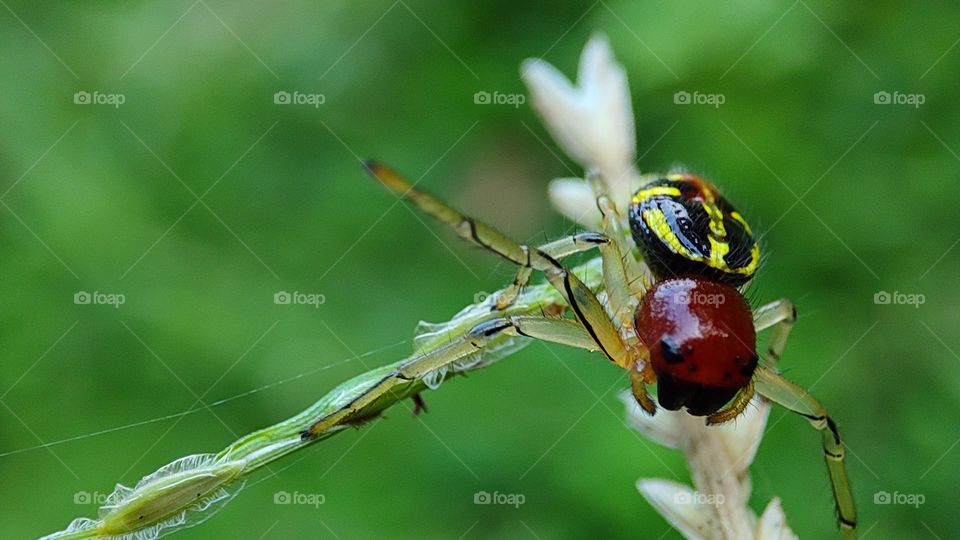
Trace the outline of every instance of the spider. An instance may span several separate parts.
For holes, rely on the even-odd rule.
[[[453,344],[438,362],[477,352],[499,335],[518,335],[599,352],[629,373],[632,393],[641,409],[652,416],[659,407],[705,417],[706,425],[722,424],[740,416],[756,393],[807,419],[822,435],[822,444],[842,537],[856,538],[856,511],[844,460],[844,447],[836,424],[822,404],[802,388],[782,377],[775,369],[796,319],[796,308],[785,298],[752,310],[740,290],[754,275],[760,262],[760,248],[748,223],[709,181],[689,173],[670,173],[640,188],[631,198],[628,215],[629,232],[623,230],[621,218],[598,175],[589,175],[601,218],[601,232],[582,232],[539,246],[522,245],[482,222],[461,214],[435,197],[417,188],[393,169],[372,160],[364,164],[366,171],[395,193],[454,230],[460,237],[500,256],[517,267],[515,278],[491,306],[494,311],[504,311],[515,301],[535,270],[541,272],[564,300],[573,317],[505,314],[479,324]],[[561,258],[598,248],[602,261],[605,303],[576,276],[560,263]],[[769,328],[773,330],[761,364],[757,350],[756,333]],[[303,435],[320,434],[328,422],[320,422]],[[656,403],[647,388],[656,385]]]

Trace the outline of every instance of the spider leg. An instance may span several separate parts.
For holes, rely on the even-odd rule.
[[[595,200],[602,216],[602,230],[605,236],[614,240],[600,246],[600,250],[604,270],[603,274],[605,289],[613,318],[622,327],[631,325],[633,313],[630,304],[630,294],[628,290],[628,281],[621,244],[623,243],[624,234],[620,226],[620,218],[613,204],[606,195],[601,195]]]
[[[599,344],[582,324],[568,319],[554,319],[538,317],[520,316],[516,316],[498,320],[511,322],[515,334],[579,348],[593,352],[599,350]],[[636,361],[628,370],[630,375],[632,392],[637,402],[644,411],[651,415],[656,413],[656,404],[647,389],[647,385],[656,381],[648,362]]]
[[[615,205],[608,195],[606,185],[601,176],[595,170],[587,173],[587,179],[596,197],[595,201],[601,216],[601,231],[611,241],[600,247],[604,270],[604,282],[611,313],[620,327],[630,325],[633,314],[630,303],[631,297],[629,289],[630,281],[627,277],[628,265],[633,275],[643,275],[635,258],[631,257],[624,257],[631,249],[627,239],[629,235],[624,231],[621,217]]]
[[[649,362],[636,362],[629,372],[631,383],[631,390],[634,397],[640,407],[647,413],[652,416],[655,414],[657,407],[656,403],[647,388],[648,385],[655,383],[655,377],[652,370],[649,366]]]
[[[598,233],[584,232],[562,238],[542,245],[537,248],[542,252],[558,260],[571,255],[587,251],[599,245],[602,246],[608,243],[607,238]],[[503,311],[514,303],[522,290],[526,286],[533,271],[531,266],[522,266],[518,269],[513,281],[498,297],[492,310]]]
[[[759,394],[793,412],[807,418],[811,425],[822,433],[822,444],[838,515],[838,521],[844,538],[856,538],[856,510],[844,460],[844,447],[835,422],[830,417],[825,407],[805,390],[783,377],[774,370],[785,348],[786,342],[797,318],[795,306],[790,300],[781,299],[754,310],[754,321],[757,332],[772,327],[772,332],[765,355],[768,367],[758,366],[754,374],[753,381]]]
[[[837,510],[839,526],[845,539],[855,539],[857,522],[855,505],[844,461],[844,446],[835,423],[824,406],[805,390],[766,367],[760,366],[756,369],[753,379],[760,394],[783,407],[808,419],[812,426],[822,433],[822,445]]]
[[[621,328],[633,326],[634,306],[631,299],[642,297],[649,284],[645,283],[635,283],[648,273],[634,256],[630,254],[632,246],[628,239],[631,235],[623,229],[623,221],[613,201],[609,198],[606,184],[596,171],[589,171],[586,177],[596,197],[595,201],[601,216],[601,231],[610,241],[600,247],[602,260],[605,290],[613,319]],[[655,414],[656,405],[647,388],[649,384],[656,384],[656,377],[649,362],[636,361],[628,368],[632,393],[639,406],[650,415]],[[637,359],[649,359],[646,351],[641,350],[637,354]],[[631,280],[628,276],[638,276]]]
[[[609,197],[606,183],[598,172],[592,170],[587,173],[587,179],[596,197],[595,201],[601,216],[601,231],[611,241],[600,247],[603,266],[603,273],[605,290],[613,319],[621,328],[633,326],[634,305],[630,302],[635,298],[639,299],[649,287],[650,283],[640,281],[649,274],[639,260],[631,255],[632,245],[629,240],[631,234],[623,229],[623,222],[615,204]],[[638,343],[633,346],[635,350],[635,360],[628,368],[632,393],[639,406],[650,415],[655,415],[657,405],[648,390],[648,386],[656,383],[656,376],[649,361],[649,354]],[[636,276],[631,280],[627,276]]]
[[[752,380],[738,392],[732,402],[726,407],[708,416],[706,420],[706,425],[715,425],[724,423],[734,419],[740,415],[746,408],[755,394],[755,388]]]
[[[594,351],[598,350],[599,346],[583,326],[573,320],[544,318],[537,316],[512,316],[484,321],[474,327],[466,333],[443,346],[424,354],[412,357],[391,369],[365,387],[355,390],[351,400],[341,407],[314,422],[311,427],[301,433],[301,437],[306,438],[318,436],[337,426],[352,425],[358,421],[373,418],[389,405],[407,397],[414,397],[423,388],[410,383],[421,379],[433,371],[453,364],[459,360],[481,351],[500,336],[523,336]]]
[[[418,189],[392,169],[376,162],[366,162],[366,170],[392,191],[405,198],[431,216],[453,228],[461,238],[474,243],[496,254],[518,266],[544,272],[548,280],[566,300],[580,322],[606,356],[625,369],[630,369],[637,360],[637,352],[628,349],[616,327],[595,295],[576,275],[568,271],[553,257],[539,249],[517,243],[486,224],[461,214],[435,197]]]
[[[773,327],[766,352],[768,364],[776,366],[785,348],[787,340],[796,320],[796,309],[793,303],[786,299],[780,299],[760,307],[754,311],[754,322],[757,332]]]

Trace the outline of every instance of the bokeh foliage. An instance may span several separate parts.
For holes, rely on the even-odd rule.
[[[762,233],[768,257],[754,288],[758,302],[789,296],[802,316],[783,362],[790,376],[823,398],[843,427],[864,528],[879,538],[948,537],[960,524],[953,507],[960,464],[957,423],[960,338],[956,337],[958,188],[958,6],[949,3],[861,6],[823,2],[597,2],[495,2],[453,4],[437,1],[241,3],[169,2],[41,4],[9,1],[0,10],[0,159],[2,284],[0,453],[170,414],[245,392],[328,364],[332,367],[200,413],[0,458],[0,537],[25,537],[56,530],[96,506],[73,503],[77,493],[102,494],[188,452],[216,451],[239,435],[291,415],[344,378],[408,353],[409,342],[360,360],[340,361],[410,338],[417,319],[440,320],[509,279],[511,269],[414,215],[359,172],[358,157],[374,156],[400,167],[426,187],[523,241],[555,237],[572,228],[545,203],[546,182],[573,173],[528,106],[476,105],[474,92],[523,93],[517,66],[526,57],[543,55],[570,74],[591,31],[606,31],[631,80],[642,170],[665,170],[680,163],[715,179]],[[616,392],[626,384],[623,374],[588,354],[536,344],[488,371],[425,395],[431,411],[419,423],[401,408],[362,432],[340,436],[259,476],[219,516],[181,538],[325,536],[353,537],[659,537],[668,527],[634,490],[638,476],[687,477],[679,455],[652,445],[624,427]],[[815,433],[799,420],[776,410],[753,471],[755,508],[780,495],[793,528],[807,538],[833,535],[831,500]],[[473,505],[474,492],[524,493],[523,507]],[[73,304],[79,290],[124,294],[121,308]],[[320,308],[273,304],[278,290],[324,294]],[[273,104],[279,90],[324,94],[321,107]],[[278,491],[325,494],[323,506],[274,505]],[[76,91],[124,94],[121,107],[74,104]],[[680,91],[724,94],[720,108],[673,103]],[[874,304],[878,290],[925,295],[921,306]],[[877,492],[923,494],[922,507],[873,504]],[[877,91],[924,95],[921,107],[875,104]]]

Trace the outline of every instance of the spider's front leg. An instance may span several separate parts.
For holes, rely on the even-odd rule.
[[[754,325],[757,332],[773,327],[766,353],[767,364],[776,367],[785,348],[787,340],[792,329],[795,324],[797,315],[795,305],[787,299],[781,299],[760,307],[754,311]]]
[[[556,260],[560,260],[571,255],[584,252],[599,246],[603,246],[608,243],[608,239],[602,234],[590,232],[582,232],[541,245],[537,249]],[[493,306],[493,310],[502,311],[513,305],[522,290],[527,284],[534,269],[532,266],[521,266],[517,271],[513,282],[501,292]]]
[[[627,276],[642,276],[645,272],[635,258],[629,253],[631,248],[621,224],[621,218],[614,203],[609,197],[605,183],[597,172],[589,171],[587,178],[596,196],[595,202],[601,216],[600,226],[605,236],[612,241],[600,248],[602,260],[605,290],[614,322],[621,328],[632,327],[634,311],[631,298],[640,298],[644,292],[643,286],[638,286]],[[631,383],[631,392],[643,411],[651,415],[656,413],[656,405],[648,390],[648,386],[656,383],[656,376],[649,361],[649,354],[639,342],[632,345],[634,350],[633,361],[627,368]]]
[[[573,320],[549,318],[534,316],[511,316],[483,321],[461,336],[427,353],[412,357],[363,386],[350,388],[351,399],[342,406],[326,415],[315,420],[309,428],[301,433],[302,438],[318,437],[339,426],[357,425],[376,417],[388,406],[407,397],[413,397],[420,390],[412,385],[434,371],[454,365],[458,361],[481,352],[502,335],[522,336],[584,349],[595,352],[599,347],[582,325]]]
[[[805,390],[776,373],[776,366],[784,350],[787,340],[796,320],[796,310],[794,304],[788,300],[782,299],[758,308],[754,314],[755,328],[759,331],[773,326],[772,334],[765,355],[766,365],[757,367],[752,381],[762,396],[807,419],[811,425],[822,433],[822,444],[837,510],[839,525],[846,539],[856,538],[856,510],[844,459],[844,446],[835,423],[824,406]]]
[[[844,459],[844,446],[836,424],[824,406],[805,390],[766,367],[761,366],[755,371],[754,378],[758,392],[768,399],[808,419],[812,426],[822,433],[822,446],[836,505],[839,525],[845,539],[855,539],[857,522],[855,505]]]
[[[607,185],[597,171],[590,171],[586,177],[595,195],[595,203],[601,215],[600,227],[604,235],[611,240],[608,245],[602,246],[600,250],[603,261],[605,289],[613,318],[621,328],[632,325],[634,310],[630,300],[635,294],[638,299],[643,293],[643,286],[638,290],[631,291],[632,282],[628,275],[637,277],[634,281],[646,273],[637,260],[630,254],[631,246],[627,238],[629,234],[623,229],[621,217],[607,190]]]
[[[574,274],[563,267],[555,257],[537,248],[517,243],[486,224],[460,213],[432,195],[418,189],[391,168],[375,162],[366,162],[365,166],[368,172],[395,193],[410,201],[426,213],[454,229],[460,237],[494,253],[523,269],[542,271],[550,282],[564,298],[587,333],[605,355],[616,364],[632,372],[643,352],[637,347],[624,342],[617,327],[607,314],[603,306],[592,291]],[[654,411],[653,403],[644,386],[635,384],[634,388],[638,403],[652,415]]]

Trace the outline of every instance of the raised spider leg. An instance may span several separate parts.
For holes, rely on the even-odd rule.
[[[629,255],[630,247],[618,212],[614,203],[608,196],[606,186],[601,176],[596,171],[590,171],[586,177],[596,197],[595,201],[601,216],[601,231],[611,241],[600,247],[603,269],[604,285],[613,319],[620,328],[632,325],[633,311],[631,301],[632,296],[640,297],[646,289],[646,283],[632,291],[632,283],[627,274],[629,267],[630,275],[642,276],[646,273],[635,258]],[[657,381],[648,361],[636,361],[628,367],[632,393],[642,409],[651,415],[655,414],[656,404],[646,388]],[[647,358],[647,354],[643,352],[637,356]]]
[[[553,241],[538,247],[540,251],[557,260],[607,244],[608,240],[604,235],[592,232],[582,232]],[[531,266],[521,266],[517,271],[514,280],[498,297],[492,310],[505,310],[513,304],[525,285],[526,286],[533,271]]]
[[[785,348],[788,337],[796,321],[796,309],[793,303],[786,299],[780,299],[760,307],[754,311],[754,324],[757,332],[773,327],[766,351],[767,365],[776,366]]]
[[[394,391],[397,387],[422,378],[430,372],[442,368],[470,355],[481,351],[502,335],[524,336],[545,341],[596,351],[599,347],[583,326],[573,320],[547,318],[536,316],[513,316],[484,321],[453,341],[425,354],[413,357],[391,370],[385,371],[382,377],[357,393],[346,405],[317,421],[301,434],[302,438],[318,436],[339,425],[354,425],[375,417],[389,404],[386,399],[380,402],[385,404],[378,407],[378,401]],[[416,393],[408,389],[400,398],[410,397]]]
[[[845,538],[856,538],[856,510],[844,462],[844,447],[835,423],[829,416],[827,410],[805,390],[779,375],[775,370],[797,317],[795,305],[787,299],[781,299],[758,308],[754,313],[754,323],[758,332],[767,328],[773,328],[765,355],[766,366],[758,366],[753,378],[758,393],[770,400],[808,419],[812,426],[822,432],[824,454],[836,504],[839,524]]]
[[[393,170],[381,164],[367,162],[367,170],[382,183],[396,193],[409,200],[423,211],[453,228],[459,236],[484,248],[521,267],[543,271],[549,280],[564,297],[588,332],[593,336],[604,353],[616,363],[626,368],[630,359],[617,331],[594,294],[573,274],[569,272],[552,257],[536,248],[520,244],[508,238],[488,225],[461,214],[435,197],[414,187]]]
[[[435,197],[416,188],[392,169],[376,162],[366,162],[366,167],[369,173],[394,192],[418,206],[421,210],[453,228],[460,237],[484,248],[521,267],[542,271],[548,280],[564,298],[580,322],[602,352],[616,364],[632,372],[642,353],[635,347],[629,347],[623,341],[618,330],[593,292],[574,274],[568,271],[553,257],[536,248],[520,244],[510,239],[486,224],[461,214]],[[652,399],[645,395],[637,397],[638,403],[652,414],[654,410],[645,408],[652,403]]]
[[[611,241],[600,248],[604,269],[604,284],[613,318],[621,328],[632,324],[633,310],[630,303],[631,296],[628,267],[631,275],[640,276],[644,274],[635,258],[629,256],[630,248],[622,224],[621,217],[613,201],[609,198],[606,185],[599,173],[591,170],[587,175],[587,179],[595,195],[595,202],[601,215],[601,231]]]
[[[855,539],[857,522],[855,505],[844,461],[844,446],[835,423],[824,406],[805,390],[771,370],[760,365],[753,376],[758,392],[764,397],[808,419],[813,427],[822,432],[822,444],[837,510],[839,525],[845,539]]]
[[[754,311],[754,324],[757,332],[773,327],[772,333],[768,342],[765,357],[768,366],[776,366],[785,348],[787,340],[796,320],[796,310],[793,303],[785,299],[780,299],[760,307]],[[749,385],[743,388],[728,406],[707,417],[706,421],[707,425],[714,425],[723,423],[737,418],[745,409],[754,395],[755,390],[752,380]]]
[[[615,239],[600,247],[604,271],[604,283],[611,312],[614,319],[619,327],[628,326],[632,324],[633,311],[630,307],[630,294],[628,290],[628,281],[621,246],[623,233],[619,225],[619,217],[612,203],[604,194],[595,199],[602,216],[602,230],[606,237]]]

